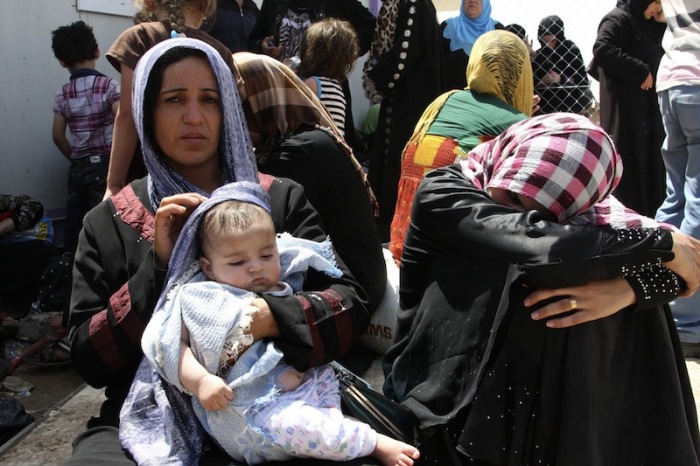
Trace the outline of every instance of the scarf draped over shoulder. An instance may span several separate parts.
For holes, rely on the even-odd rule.
[[[199,50],[205,54],[217,81],[221,98],[223,125],[222,137],[219,146],[219,157],[223,184],[235,181],[258,181],[256,163],[237,88],[234,82],[231,69],[223,60],[216,50],[204,42],[189,38],[172,38],[155,45],[139,60],[134,73],[132,100],[132,111],[148,175],[149,196],[153,208],[157,209],[163,197],[186,192],[197,192],[204,195],[209,194],[186,180],[178,173],[170,167],[145,128],[144,98],[149,78],[154,65],[165,54],[174,48],[181,47]]]
[[[330,135],[341,147],[345,155],[350,161],[366,189],[370,203],[376,208],[377,202],[366,176],[349,145],[345,141],[327,110],[317,97],[293,71],[279,61],[265,55],[242,52],[233,55],[234,61],[240,74],[240,90],[251,136],[255,146],[255,155],[258,163],[264,164],[273,148],[282,140],[298,132],[304,127],[320,129]]]

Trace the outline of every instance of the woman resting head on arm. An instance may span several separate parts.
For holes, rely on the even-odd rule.
[[[700,256],[695,242],[625,208],[611,196],[622,174],[620,157],[606,132],[582,116],[558,113],[529,119],[512,126],[494,140],[476,147],[464,161],[428,173],[418,189],[401,265],[401,298],[403,306],[394,346],[387,352],[384,363],[389,369],[384,389],[386,394],[413,410],[426,434],[444,429],[447,444],[432,448],[425,438],[420,451],[426,457],[452,449],[455,456],[481,464],[626,464],[651,462],[697,465],[700,449],[696,410],[678,337],[667,303],[682,292],[684,280],[690,292],[697,287]]]
[[[317,213],[310,205],[299,184],[258,174],[231,69],[215,49],[201,41],[185,38],[165,40],[149,50],[139,62],[134,75],[133,112],[149,175],[132,183],[86,215],[75,260],[69,320],[72,359],[77,371],[93,387],[107,387],[107,397],[99,418],[95,418],[76,444],[74,458],[98,452],[110,460],[114,450],[106,451],[100,443],[117,443],[118,415],[142,357],[141,336],[162,290],[167,266],[183,224],[192,212],[216,188],[234,181],[258,182],[259,177],[270,196],[271,215],[276,229],[305,239],[320,240],[326,236]],[[338,262],[344,276],[337,278],[309,272],[305,290],[292,296],[256,298],[253,304],[260,309],[250,327],[253,338],[275,337],[288,363],[301,371],[335,359],[345,353],[367,327],[369,319],[363,293],[344,265]],[[201,448],[201,436],[191,435],[189,447],[196,457]],[[163,425],[154,418],[154,429]]]
[[[491,143],[478,147],[460,162],[464,173],[474,186],[485,189],[494,202],[521,211],[538,211],[545,219],[563,224],[607,226],[617,229],[656,228],[675,230],[671,225],[662,225],[625,207],[612,195],[622,176],[622,161],[609,136],[585,117],[561,113],[549,118],[533,118],[518,125]],[[541,319],[576,310],[565,317],[548,321],[546,325],[554,327],[576,324],[603,317],[635,302],[632,289],[624,284],[624,280],[617,280],[621,288],[615,299],[607,295],[570,296],[568,302],[555,303],[533,313],[533,318]],[[688,284],[679,282],[678,292],[692,294],[698,287],[696,247],[699,243],[686,235],[674,231],[674,250],[678,256],[664,264],[686,280]],[[529,307],[555,295],[541,290],[525,302]],[[672,280],[676,280],[671,274],[658,270]]]

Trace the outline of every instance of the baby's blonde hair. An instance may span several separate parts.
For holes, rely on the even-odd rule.
[[[202,252],[206,257],[210,249],[211,241],[215,238],[221,236],[231,236],[254,227],[269,229],[274,235],[275,231],[274,224],[270,215],[266,210],[252,203],[233,200],[219,203],[204,214],[198,230],[198,237]]]

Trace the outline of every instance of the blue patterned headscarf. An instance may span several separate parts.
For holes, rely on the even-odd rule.
[[[467,16],[464,11],[464,5],[467,0],[462,0],[459,15],[446,20],[446,26],[443,32],[443,37],[450,40],[450,50],[454,52],[461,49],[469,56],[476,40],[484,33],[495,29],[495,22],[491,17],[492,9],[490,0],[482,0],[482,12],[477,18],[472,19]]]
[[[258,182],[256,164],[250,139],[237,88],[234,82],[231,69],[224,61],[216,50],[204,42],[189,38],[172,38],[164,41],[149,49],[138,62],[134,74],[132,94],[132,111],[148,175],[149,197],[153,208],[157,209],[163,197],[186,192],[196,192],[206,196],[210,194],[187,181],[167,164],[163,157],[156,149],[155,141],[151,141],[144,126],[144,100],[149,77],[154,66],[166,52],[178,47],[196,49],[204,52],[210,64],[218,85],[221,99],[223,127],[221,140],[219,144],[219,153],[223,184],[239,181]]]

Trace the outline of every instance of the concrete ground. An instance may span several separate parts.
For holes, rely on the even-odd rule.
[[[83,385],[44,416],[42,421],[35,426],[28,427],[25,432],[17,436],[14,441],[2,446],[0,450],[0,464],[10,466],[38,466],[61,465],[71,456],[71,441],[84,427],[85,423],[90,416],[96,414],[103,399],[103,390],[98,390]],[[687,359],[686,361],[697,405],[700,409],[700,359]],[[373,387],[381,389],[383,378],[378,358],[364,377]]]

